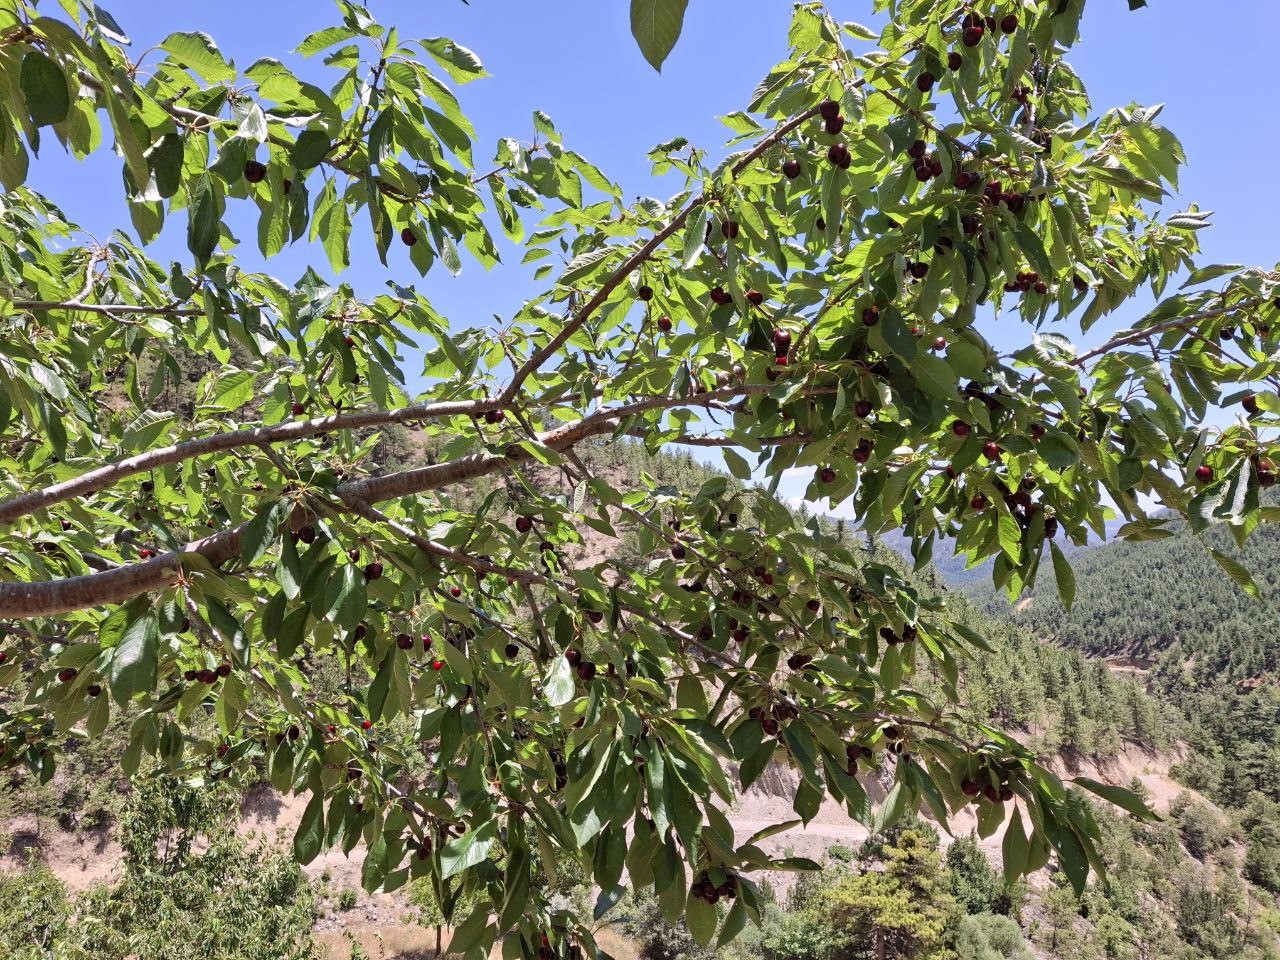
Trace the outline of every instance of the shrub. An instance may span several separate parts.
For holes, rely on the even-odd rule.
[[[955,950],[957,960],[1032,960],[1033,955],[1020,927],[1010,918],[990,913],[978,913],[963,917],[957,927]]]
[[[33,862],[14,874],[0,871],[0,956],[20,958],[45,957],[50,948],[64,940],[70,907],[65,888],[46,866]]]
[[[114,960],[136,957],[151,960],[221,960],[228,957],[261,960],[308,960],[316,955],[310,932],[314,921],[315,899],[307,879],[288,853],[263,843],[252,845],[236,834],[232,821],[239,793],[229,785],[197,786],[166,779],[146,781],[135,792],[121,817],[121,845],[124,851],[123,875],[117,886],[94,889],[77,905],[81,918],[68,931],[69,940],[95,958]]]

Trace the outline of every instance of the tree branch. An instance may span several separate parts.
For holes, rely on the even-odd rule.
[[[653,255],[661,245],[681,228],[695,209],[707,201],[707,194],[703,193],[689,202],[672,220],[613,272],[574,317],[545,345],[533,353],[515,373],[512,380],[501,394],[501,400],[510,401],[517,394],[526,379],[535,372],[570,339],[573,335],[604,303],[612,292],[636,269]],[[798,126],[819,113],[816,106],[788,120],[767,136],[732,166],[731,173],[736,176]]]
[[[480,414],[501,407],[497,400],[450,401],[415,405],[393,410],[372,410],[234,431],[182,442],[114,462],[74,478],[0,502],[0,523],[11,523],[24,516],[62,501],[91,494],[107,488],[128,477],[204,455],[247,446],[264,447],[269,444],[289,442],[336,431],[470,414]]]

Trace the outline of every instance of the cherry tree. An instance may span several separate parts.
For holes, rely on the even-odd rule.
[[[49,779],[66,744],[128,722],[124,769],[210,776],[257,765],[278,787],[310,796],[293,848],[300,859],[365,843],[364,883],[374,890],[429,876],[461,954],[552,957],[594,950],[590,919],[554,909],[533,867],[573,856],[590,869],[604,913],[627,887],[648,890],[703,943],[728,941],[761,912],[759,873],[814,865],[765,853],[762,834],[737,837],[725,809],[774,760],[794,766],[799,822],[830,797],[875,830],[922,806],[940,821],[971,807],[985,836],[1000,827],[1010,877],[1056,862],[1078,888],[1101,863],[1084,789],[1148,817],[1132,794],[1083,779],[1065,785],[1005,731],[957,708],[963,659],[987,644],[915,580],[782,507],[769,492],[784,469],[811,471],[808,500],[849,505],[868,532],[901,531],[920,569],[938,548],[993,562],[994,582],[1017,597],[1048,561],[1068,603],[1075,588],[1061,544],[1103,535],[1111,515],[1130,539],[1164,537],[1169,519],[1226,524],[1241,540],[1266,518],[1276,394],[1276,273],[1195,263],[1205,212],[1163,208],[1184,153],[1153,107],[1096,110],[1066,56],[1085,0],[876,0],[883,30],[840,21],[818,2],[796,4],[787,56],[731,116],[727,156],[675,139],[651,151],[655,171],[684,177],[676,196],[632,202],[542,114],[484,163],[455,89],[486,76],[479,57],[446,37],[411,39],[349,0],[289,58],[236,67],[205,33],[176,33],[140,54],[119,22],[89,0],[17,1],[0,14],[0,306],[0,522],[0,763]],[[132,223],[95,242],[25,183],[32,160],[61,148],[81,158],[110,148],[119,158]],[[492,327],[463,327],[414,290],[411,275],[499,262],[494,230],[522,249],[544,288]],[[651,480],[625,490],[586,455],[602,441],[721,449],[729,473],[687,490]],[[255,211],[262,255],[305,244],[318,263],[294,283],[240,268],[232,228]],[[659,67],[678,39],[685,0],[634,0],[632,24],[646,58]],[[353,243],[369,245],[404,278],[373,297],[340,283]],[[397,469],[377,453],[383,433],[407,425],[433,453],[432,463]],[[185,226],[190,259],[164,267],[144,252],[172,216]],[[574,561],[587,530],[593,538],[636,537],[641,558]],[[1159,305],[1123,328],[1107,319],[1146,289]],[[420,349],[426,389],[410,397],[402,354]],[[321,62],[333,81],[323,88],[294,71],[301,57]],[[860,774],[892,784],[883,803],[872,805]],[[1226,573],[1254,591],[1247,570],[1217,552]],[[941,698],[921,692],[923,673],[940,678]]]

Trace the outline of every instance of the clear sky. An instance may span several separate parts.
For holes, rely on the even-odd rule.
[[[644,153],[655,144],[679,135],[708,148],[719,147],[727,135],[715,117],[743,107],[761,76],[786,53],[786,28],[793,5],[785,0],[691,0],[684,35],[660,76],[644,62],[628,31],[627,0],[426,0],[369,0],[368,7],[382,23],[399,25],[401,38],[448,36],[477,52],[492,75],[458,91],[480,135],[477,166],[489,158],[499,136],[531,137],[531,112],[539,108],[552,116],[567,144],[595,162],[631,196],[667,194],[671,186],[652,182]],[[1267,0],[1236,0],[1216,5],[1189,4],[1188,0],[1150,0],[1150,7],[1131,13],[1125,0],[1088,0],[1080,44],[1070,58],[1083,77],[1099,112],[1112,105],[1167,103],[1162,121],[1182,138],[1189,158],[1180,196],[1169,201],[1169,212],[1192,200],[1216,212],[1213,229],[1201,232],[1205,261],[1274,265],[1279,258],[1280,190],[1270,167],[1279,144],[1272,91],[1275,36],[1280,35],[1280,5]],[[323,0],[221,0],[196,4],[179,0],[114,0],[106,5],[142,51],[175,30],[204,30],[241,69],[265,55],[283,59],[307,33],[338,21],[336,6]],[[342,277],[364,293],[377,293],[387,278],[414,283],[458,326],[483,325],[496,313],[507,317],[534,288],[517,255],[489,274],[470,261],[456,280],[439,267],[421,282],[401,249],[392,249],[389,271],[353,242],[353,267]],[[105,151],[84,165],[62,157],[52,139],[41,162],[33,166],[32,184],[60,203],[69,216],[98,235],[129,222],[118,186],[120,160]],[[308,263],[328,274],[323,251],[295,248],[262,265],[250,230],[241,229],[245,268],[266,270],[293,281]],[[180,214],[152,251],[157,258],[188,260],[183,243],[186,217]],[[874,23],[871,0],[830,0],[836,17]],[[1135,311],[1115,319],[1120,327],[1141,315]],[[497,233],[505,253],[514,252]]]

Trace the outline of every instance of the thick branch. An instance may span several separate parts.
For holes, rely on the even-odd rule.
[[[0,502],[0,523],[10,523],[35,511],[72,498],[84,496],[100,491],[130,476],[177,463],[196,457],[242,447],[294,441],[341,430],[357,429],[385,424],[443,418],[458,415],[480,414],[500,407],[497,400],[471,400],[420,404],[392,410],[372,410],[234,431],[182,442],[114,462],[72,479]]]

